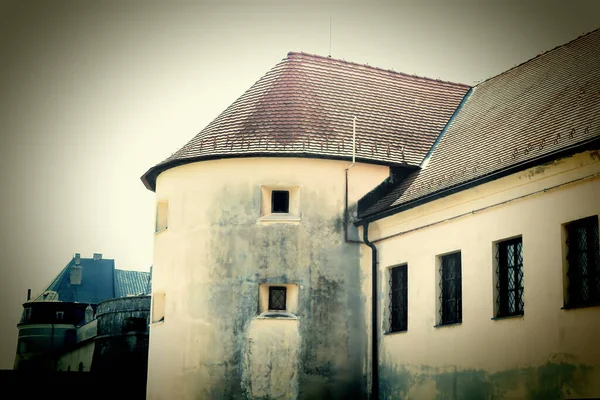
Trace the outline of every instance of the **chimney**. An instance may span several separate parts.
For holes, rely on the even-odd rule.
[[[80,253],[75,253],[75,264],[78,265],[80,264]]]
[[[27,301],[29,301],[31,297],[31,289],[28,289],[27,292]]]
[[[100,253],[94,253],[93,256],[93,260],[101,260],[102,258],[102,254]]]

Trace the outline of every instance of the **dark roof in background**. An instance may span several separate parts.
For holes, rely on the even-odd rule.
[[[600,30],[596,30],[556,48],[475,86],[463,105],[440,138],[424,168],[411,174],[390,193],[360,214],[359,218],[377,219],[382,212],[400,211],[461,186],[503,171],[511,171],[565,150],[585,144],[600,137]]]
[[[290,52],[286,57],[182,148],[165,160],[148,170],[141,178],[147,188],[154,190],[156,177],[160,172],[180,164],[204,159],[246,156],[292,156],[352,159],[352,119],[357,116],[356,135],[356,160],[389,165],[418,166],[468,90],[469,86],[410,75],[330,58],[301,53]]]
[[[75,256],[47,288],[38,296],[30,301],[43,301],[43,294],[47,291],[53,291],[58,293],[58,301],[97,304],[105,300],[131,295],[150,294],[147,290],[150,277],[150,273],[146,272],[121,270],[115,269],[114,259],[107,259],[79,258],[82,269],[81,285],[70,285],[71,270],[76,265]]]
[[[148,272],[133,271],[127,270],[121,270],[115,269],[115,278],[114,282],[115,292],[115,297],[123,297],[131,295],[149,294],[148,287],[150,276]]]

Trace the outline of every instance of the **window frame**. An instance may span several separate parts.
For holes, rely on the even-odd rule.
[[[300,185],[293,185],[281,184],[277,184],[266,184],[260,185],[261,197],[261,202],[260,215],[257,222],[262,224],[277,223],[288,223],[297,224],[301,222],[300,203]],[[273,195],[274,192],[287,192],[287,212],[279,211],[273,211],[273,208],[275,199]]]
[[[496,251],[496,268],[495,303],[496,309],[494,314],[496,318],[503,318],[524,315],[524,274],[523,267],[524,263],[523,254],[523,245],[522,236],[520,236],[500,241],[495,243]],[[510,312],[510,292],[514,292],[514,301],[515,307],[514,311]],[[513,257],[511,266],[508,259],[509,251],[509,246],[513,246]],[[509,288],[511,273],[515,283],[513,289]],[[516,249],[520,250],[517,253]]]
[[[388,298],[389,303],[388,308],[389,315],[387,320],[388,324],[387,333],[407,332],[408,328],[408,264],[402,264],[400,265],[388,268],[389,277],[388,282],[389,283]],[[399,313],[401,317],[397,317]]]
[[[565,251],[565,275],[564,273],[565,284],[564,309],[580,308],[589,307],[600,306],[600,251],[598,214],[587,217],[571,221],[563,225],[565,235],[564,239]],[[580,249],[581,242],[573,243],[572,239],[577,230],[582,228],[585,230],[585,249]],[[587,274],[581,274],[579,260],[581,253],[586,253],[586,264]],[[584,284],[588,287],[590,291],[587,300],[581,298]],[[575,243],[577,252],[573,250]],[[594,280],[598,281],[594,287]],[[585,275],[585,278],[581,278],[581,275]]]
[[[439,268],[439,303],[439,322],[437,326],[442,326],[458,324],[462,324],[462,255],[461,251],[454,251],[456,252],[449,253],[439,256],[440,263]],[[455,292],[455,297],[453,298],[446,297],[448,294],[448,290],[449,282],[458,280],[458,288]],[[444,277],[449,275],[449,262],[454,259],[455,260],[454,269],[455,267],[454,278],[450,279]],[[452,301],[455,302],[454,318],[450,318],[447,304]],[[457,259],[459,263],[455,263]]]

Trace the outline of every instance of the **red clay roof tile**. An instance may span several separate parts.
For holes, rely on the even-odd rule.
[[[286,57],[184,146],[168,158],[150,169],[141,178],[148,189],[154,190],[156,178],[160,172],[177,165],[207,159],[233,157],[276,156],[318,157],[336,159],[352,159],[352,120],[356,115],[356,160],[370,163],[418,166],[470,87],[466,85],[419,77],[340,60],[303,53],[290,52]]]
[[[429,161],[424,169],[416,171],[391,192],[376,203],[360,213],[360,218],[377,218],[377,214],[393,209],[398,211],[464,186],[483,177],[513,169],[559,152],[600,138],[600,30],[596,30],[575,40],[551,50],[475,86],[433,150]]]

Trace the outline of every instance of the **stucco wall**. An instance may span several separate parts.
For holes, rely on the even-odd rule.
[[[346,162],[324,160],[283,158],[252,158],[208,161],[180,166],[166,171],[157,178],[156,200],[169,202],[167,228],[155,234],[153,272],[153,293],[165,293],[165,321],[151,325],[149,358],[148,397],[152,399],[189,398],[218,399],[247,398],[355,398],[364,397],[366,337],[364,299],[360,290],[361,284],[359,245],[344,243],[343,224]],[[298,208],[301,221],[260,222],[262,185],[298,185]],[[260,283],[298,284],[297,319],[258,319]],[[350,171],[350,204],[388,177],[388,167],[357,164]]]
[[[600,213],[600,155],[596,152],[587,152],[500,179],[398,214],[372,224],[368,237],[374,241],[390,235],[398,235],[375,243],[379,251],[380,325],[384,329],[389,293],[387,267],[408,263],[408,331],[381,336],[380,341],[380,398],[391,399],[416,398],[420,399],[509,398],[546,399],[600,397],[600,307],[563,310],[564,223]],[[494,241],[522,235],[524,286],[524,316],[494,320]],[[436,256],[458,250],[462,253],[462,324],[438,327],[437,268]],[[371,271],[370,252],[367,248],[362,260],[363,271]],[[370,293],[370,282],[364,281],[364,294]]]

